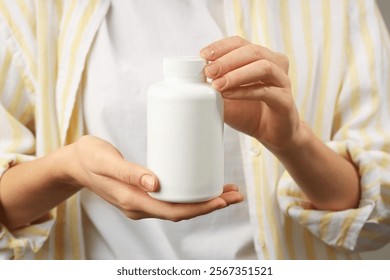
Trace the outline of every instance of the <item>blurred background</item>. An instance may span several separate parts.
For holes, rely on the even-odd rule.
[[[386,247],[380,250],[363,254],[363,258],[366,259],[385,259],[390,260],[390,245],[387,245]],[[388,0],[377,0],[378,5],[380,10],[389,29],[390,29],[390,1]]]
[[[390,1],[388,0],[377,0],[378,5],[381,11],[385,21],[389,29],[390,27]]]

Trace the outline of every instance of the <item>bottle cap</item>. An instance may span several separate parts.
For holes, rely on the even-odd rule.
[[[175,78],[175,79],[191,81],[205,82],[206,78],[204,74],[204,68],[206,64],[206,60],[198,57],[185,57],[187,56],[182,57],[167,57],[163,59],[163,72],[166,77]]]

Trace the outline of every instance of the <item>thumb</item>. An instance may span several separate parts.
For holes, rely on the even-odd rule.
[[[152,172],[146,168],[136,164],[126,161],[122,156],[117,154],[115,155],[111,154],[107,161],[106,169],[98,173],[112,178],[122,182],[126,184],[141,188],[142,189],[149,192],[157,191],[159,185],[157,176]]]
[[[158,190],[158,180],[156,175],[146,168],[130,162],[126,161],[120,151],[111,144],[110,143],[95,137],[86,137],[82,144],[83,150],[89,150],[89,156],[87,152],[89,160],[90,170],[97,174],[111,178],[132,186],[138,187],[146,191],[151,192]]]
[[[123,159],[121,163],[117,166],[116,170],[113,170],[112,177],[127,184],[138,187],[146,191],[151,192],[156,191],[158,187],[158,180],[156,176],[152,172],[145,168],[135,164],[128,162]]]

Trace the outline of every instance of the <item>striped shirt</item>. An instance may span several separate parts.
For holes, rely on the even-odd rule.
[[[240,135],[245,177],[256,249],[259,259],[359,259],[358,251],[380,248],[390,240],[390,110],[390,79],[386,76],[390,67],[389,37],[374,0],[289,0],[224,0],[225,19],[227,26],[226,35],[239,35],[253,42],[288,55],[290,62],[290,76],[294,97],[302,119],[309,124],[317,136],[337,153],[352,160],[360,173],[361,199],[358,208],[335,212],[315,210],[288,173],[273,155],[257,141],[247,135]],[[81,94],[85,63],[95,35],[110,6],[110,0],[79,1],[75,0],[2,0],[0,7],[0,173],[16,164],[31,160],[78,139],[84,133]],[[85,257],[79,195],[75,195],[54,209],[47,221],[11,231],[0,224],[0,259],[81,259]]]

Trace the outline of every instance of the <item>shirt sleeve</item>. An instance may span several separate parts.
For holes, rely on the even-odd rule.
[[[352,251],[364,251],[377,249],[390,242],[390,100],[390,85],[388,76],[390,65],[389,38],[388,33],[374,1],[360,1],[359,6],[352,0],[349,15],[349,23],[346,43],[347,57],[345,76],[336,105],[331,140],[326,143],[332,150],[353,162],[359,172],[361,193],[359,206],[355,209],[350,209],[343,211],[321,211],[315,210],[288,173],[285,172],[278,186],[278,201],[284,213],[298,222],[326,243],[331,246]],[[358,68],[365,69],[366,76],[359,75]]]
[[[8,168],[21,163],[35,159],[34,114],[34,102],[35,96],[31,81],[25,71],[27,63],[23,60],[22,47],[20,47],[18,40],[13,36],[12,30],[21,26],[13,22],[6,6],[9,2],[5,2],[0,5],[0,180]],[[16,259],[31,255],[39,250],[48,236],[53,222],[52,216],[44,221],[14,230],[7,229],[4,225],[0,223],[0,259]]]

